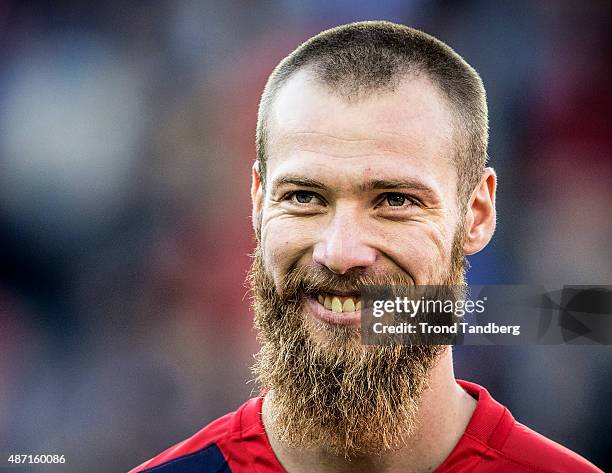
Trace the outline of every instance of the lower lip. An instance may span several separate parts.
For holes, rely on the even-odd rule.
[[[307,298],[306,303],[314,317],[326,323],[337,325],[359,327],[361,320],[361,312],[357,311],[346,313],[337,313],[327,309],[314,298]]]

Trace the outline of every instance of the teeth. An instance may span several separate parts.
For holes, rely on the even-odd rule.
[[[354,312],[355,310],[355,305],[352,299],[351,298],[347,298],[344,302],[342,306],[342,311],[345,312]]]
[[[337,313],[347,313],[361,310],[362,304],[361,300],[353,297],[342,297],[331,295],[318,294],[317,297],[318,302],[327,309]]]
[[[332,305],[331,309],[334,313],[335,312],[339,313],[343,311],[343,306],[338,297],[334,296],[332,300]]]

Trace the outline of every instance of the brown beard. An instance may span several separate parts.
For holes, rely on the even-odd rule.
[[[264,266],[261,247],[258,242],[248,280],[252,289],[255,323],[262,345],[252,370],[263,389],[271,390],[273,407],[269,417],[274,436],[290,448],[322,448],[330,453],[348,458],[381,453],[402,448],[415,429],[419,399],[427,386],[428,374],[446,347],[440,345],[386,346],[367,346],[361,344],[358,330],[354,328],[328,325],[303,315],[303,302],[308,295],[333,290],[356,290],[367,285],[415,285],[406,273],[374,277],[351,272],[341,275],[332,273],[325,268],[304,267],[292,268],[283,281],[281,295],[276,289],[273,278]],[[458,231],[453,243],[450,265],[447,272],[427,284],[465,286],[463,246],[463,234]]]

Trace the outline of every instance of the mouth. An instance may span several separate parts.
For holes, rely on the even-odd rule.
[[[318,303],[328,310],[330,310],[335,313],[350,313],[360,311],[362,305],[360,296],[354,295],[345,296],[329,293],[319,293],[316,297]]]
[[[361,322],[361,314],[362,302],[359,294],[344,294],[325,292],[319,292],[307,298],[307,307],[312,315],[317,319],[328,324],[359,327]]]

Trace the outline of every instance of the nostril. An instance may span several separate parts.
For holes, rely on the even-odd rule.
[[[326,267],[335,274],[343,275],[352,270],[363,270],[374,264],[376,260],[375,254],[370,248],[365,248],[361,250],[352,252],[344,251],[340,251],[327,253],[324,258],[317,261],[316,262]]]

